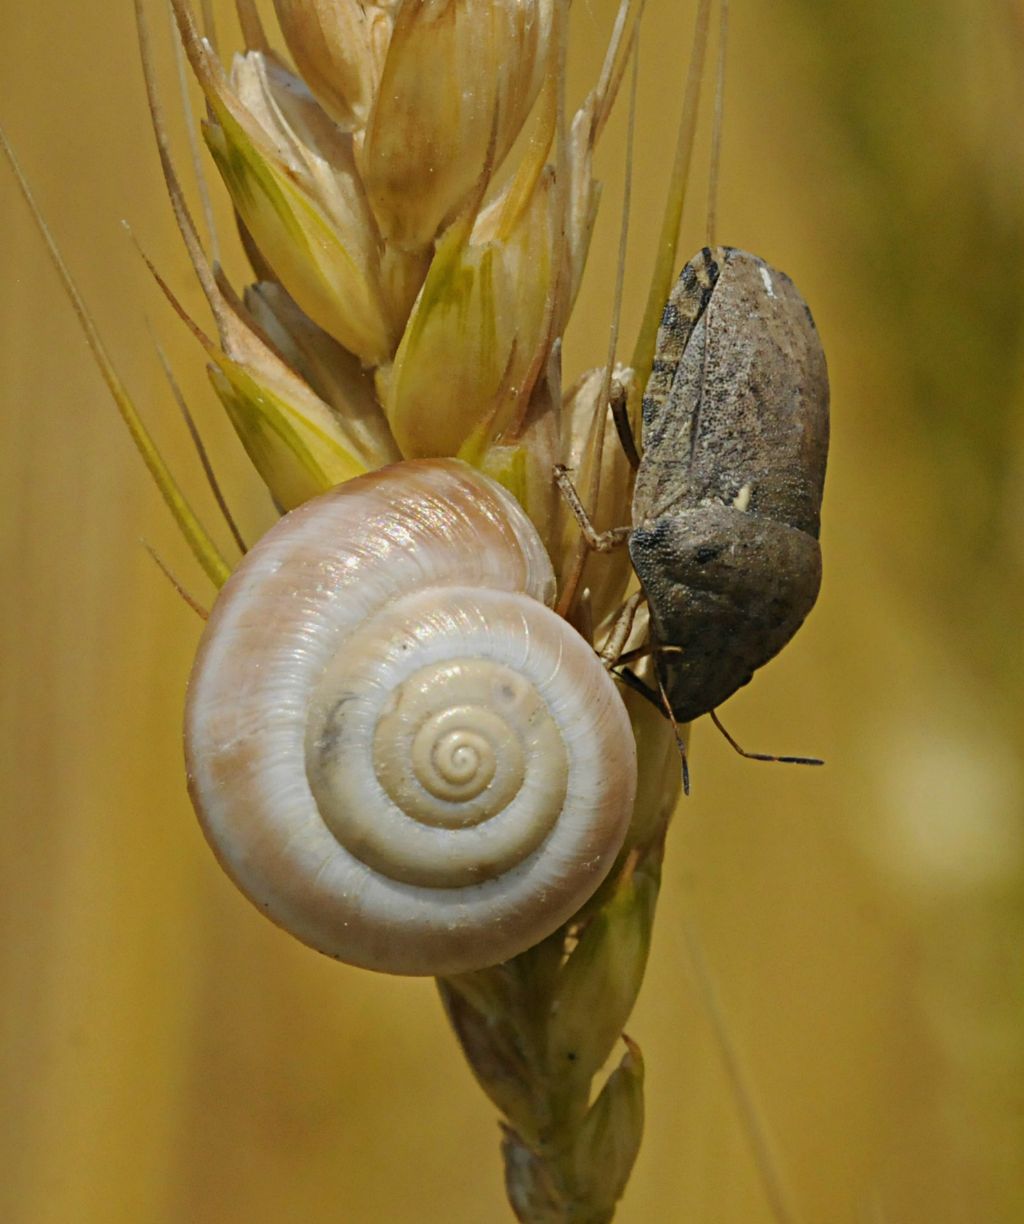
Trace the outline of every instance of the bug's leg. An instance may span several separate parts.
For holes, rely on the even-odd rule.
[[[667,717],[672,727],[681,762],[683,790],[685,795],[690,796],[690,777],[686,747],[681,728],[675,718],[663,686],[659,677],[657,689],[648,684],[628,668],[617,670],[613,668],[612,673],[628,687],[637,692],[657,707],[659,711]]]
[[[628,658],[623,652],[634,626],[637,613],[645,598],[643,591],[636,591],[624,604],[599,656],[606,669],[610,670]],[[629,652],[630,657],[636,652]]]
[[[627,665],[652,655],[680,654],[684,653],[682,646],[656,644],[652,642],[648,642],[621,655],[617,661],[621,664]]]
[[[591,522],[577,490],[563,465],[556,465],[554,469],[554,479],[563,497],[578,523],[582,534],[589,548],[598,552],[608,552],[626,543],[631,529],[627,526],[614,528],[602,533],[597,532]]]
[[[747,759],[759,761],[818,766],[824,765],[825,761],[815,758],[792,756],[781,756],[751,752],[744,750],[724,726],[715,710],[710,710],[710,717],[717,728],[732,748],[740,755]]]
[[[683,789],[684,795],[689,796],[690,792],[690,779],[686,746],[680,726],[676,719],[659,673],[656,672],[662,707],[671,724],[681,760]]]
[[[629,688],[638,693],[664,713],[664,708],[661,696],[657,689],[650,685],[628,668],[619,669],[611,668],[612,674]]]
[[[625,606],[600,656],[611,673],[658,708],[671,724],[681,760],[684,795],[690,795],[690,779],[686,747],[681,728],[675,717],[660,674],[656,672],[657,687],[648,684],[626,665],[652,655],[683,653],[683,647],[659,644],[652,641],[625,653],[619,653],[628,638],[636,612],[645,597],[642,591],[632,596]],[[613,646],[618,653],[612,655]]]
[[[615,379],[609,404],[619,441],[627,459],[634,471],[640,467],[640,457],[628,412],[628,395],[626,389],[621,382]]]

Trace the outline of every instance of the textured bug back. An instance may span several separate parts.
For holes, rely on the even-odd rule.
[[[819,520],[828,442],[828,381],[824,355],[810,312],[790,279],[757,257],[733,248],[704,249],[683,271],[666,307],[644,410],[643,456],[635,487],[630,553],[649,602],[656,643],[676,649],[659,653],[659,670],[676,717],[686,721],[722,703],[789,640],[814,603],[820,582]]]

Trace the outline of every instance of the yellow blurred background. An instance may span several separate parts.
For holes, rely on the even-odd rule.
[[[1024,292],[1024,10],[1009,0],[865,0],[856,6],[810,0],[734,1],[718,235],[787,269],[812,305],[829,355],[833,387],[833,446],[824,517],[825,583],[818,608],[794,643],[726,707],[727,726],[748,747],[826,756],[818,772],[741,762],[704,719],[693,736],[694,792],[673,827],[651,968],[630,1031],[647,1056],[648,1134],[618,1218],[624,1223],[772,1224],[774,1217],[687,948],[687,930],[697,938],[792,1218],[810,1224],[1011,1224],[1024,1218],[1024,773],[1022,296]],[[268,924],[228,885],[202,840],[184,792],[179,729],[183,689],[199,626],[144,553],[147,540],[204,600],[209,597],[115,415],[6,168],[0,170],[4,280],[2,297],[3,821],[0,843],[0,1220],[28,1224],[500,1221],[506,1218],[494,1115],[462,1064],[429,982],[376,977],[320,958]],[[193,313],[203,312],[173,228],[147,123],[130,4],[60,0],[43,8],[4,3],[2,119],[121,369],[175,465],[212,520],[196,464],[162,381],[145,316],[168,348],[250,538],[273,518],[206,384],[200,352],[163,308],[119,223],[124,216]],[[635,333],[689,49],[690,0],[649,0],[644,39],[626,335]],[[614,267],[624,106],[598,159],[608,189],[566,373],[601,360]],[[577,0],[573,15],[573,100],[580,100],[610,27],[611,0]],[[702,242],[708,140],[705,108],[683,254]]]

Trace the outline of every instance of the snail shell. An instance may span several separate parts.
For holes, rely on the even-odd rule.
[[[631,815],[636,779],[634,737],[620,696],[588,644],[546,605],[555,590],[550,561],[534,528],[510,493],[458,460],[404,462],[349,482],[289,513],[252,549],[224,587],[208,622],[190,680],[185,731],[190,794],[209,842],[229,875],[258,908],[305,943],[347,963],[402,974],[451,974],[498,963],[530,947],[571,917],[608,873]]]

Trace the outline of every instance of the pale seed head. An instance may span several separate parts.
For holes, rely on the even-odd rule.
[[[364,126],[377,88],[383,57],[390,39],[391,21],[388,13],[373,5],[364,5],[355,0],[273,0],[282,32],[302,77],[325,111],[342,129],[351,130]]]
[[[493,217],[485,218],[467,235],[465,226],[453,226],[440,242],[391,369],[382,372],[380,383],[384,408],[399,446],[407,456],[455,454],[479,430],[478,445],[486,445],[502,433],[531,387],[539,367],[538,357],[547,340],[554,232],[550,175],[541,175],[531,196],[500,238]]]
[[[384,237],[400,246],[415,249],[428,244],[482,186],[506,156],[526,120],[547,71],[554,0],[406,0],[398,9],[379,88],[359,153],[359,163],[372,206]]]
[[[257,51],[236,58],[222,104],[215,111],[217,122],[206,125],[207,141],[243,222],[277,277],[307,314],[366,364],[375,364],[387,358],[401,322],[389,318],[380,280],[378,237],[354,163],[351,138],[331,121],[301,81]]]

